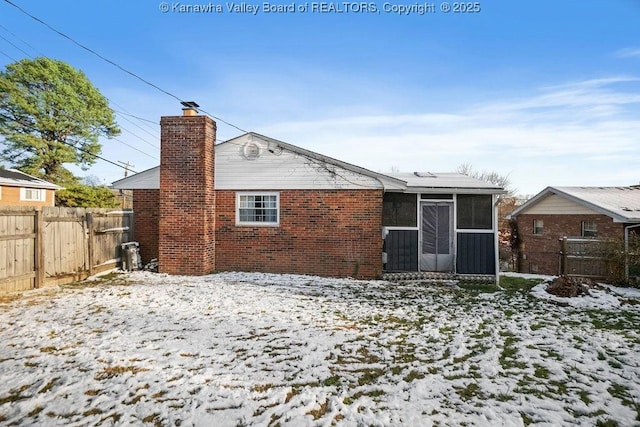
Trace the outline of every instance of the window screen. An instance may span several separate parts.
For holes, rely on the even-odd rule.
[[[493,204],[491,195],[457,195],[457,227],[460,229],[493,229]]]

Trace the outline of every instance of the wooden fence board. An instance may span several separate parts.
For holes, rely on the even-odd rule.
[[[132,240],[133,212],[101,209],[47,207],[40,210],[32,208],[0,208],[0,292],[19,291],[47,285],[60,284],[82,279],[95,272],[116,267],[120,260],[120,244]],[[87,222],[88,218],[93,219],[93,231]]]

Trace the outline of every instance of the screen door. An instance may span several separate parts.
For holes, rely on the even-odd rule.
[[[449,202],[423,202],[421,205],[421,246],[420,269],[424,271],[453,272],[454,259],[453,252],[453,204]]]

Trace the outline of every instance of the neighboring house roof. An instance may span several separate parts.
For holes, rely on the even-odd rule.
[[[463,175],[455,173],[422,173],[384,174],[372,171],[362,167],[327,156],[256,133],[251,132],[216,145],[216,149],[224,147],[228,144],[237,144],[242,140],[256,140],[267,145],[267,151],[287,151],[321,164],[326,164],[374,179],[380,183],[386,191],[437,192],[451,191],[457,189],[472,193],[499,194],[506,192],[498,186]],[[160,167],[158,166],[112,183],[115,189],[158,189],[160,185]]]
[[[616,222],[640,222],[640,186],[630,186],[626,187],[548,187],[529,200],[510,214],[511,218],[523,213],[541,201],[550,196],[555,195],[562,197],[579,204],[592,210],[610,217]]]
[[[39,188],[56,190],[61,188],[60,186],[38,178],[14,169],[4,169],[0,168],[0,185],[5,186],[20,187]]]

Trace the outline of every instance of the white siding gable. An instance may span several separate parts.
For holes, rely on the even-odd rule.
[[[525,211],[521,212],[521,214],[536,214],[540,215],[544,214],[563,215],[586,214],[597,214],[599,213],[573,201],[567,199],[558,195],[553,194],[544,198]]]
[[[159,189],[160,185],[160,168],[159,166],[144,171],[123,179],[113,182],[113,188],[118,189]]]
[[[326,189],[355,189],[382,188],[382,183],[377,179],[345,169],[334,164],[295,152],[251,135],[246,135],[216,146],[215,161],[215,188],[222,190]]]

